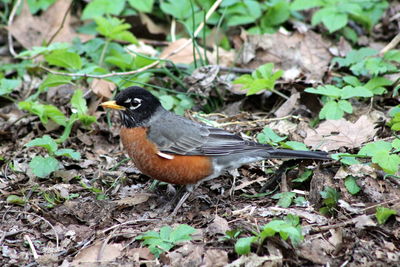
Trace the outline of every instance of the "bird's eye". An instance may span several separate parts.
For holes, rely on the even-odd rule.
[[[134,98],[131,103],[131,105],[130,109],[133,110],[134,110],[140,107],[142,102],[142,99],[138,98]]]

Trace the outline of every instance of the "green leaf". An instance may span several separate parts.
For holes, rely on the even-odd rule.
[[[326,26],[330,33],[332,33],[346,26],[348,22],[348,15],[343,13],[332,13],[330,14],[325,15],[327,16],[322,17],[322,21],[325,26]]]
[[[55,87],[61,85],[70,83],[72,79],[72,77],[61,75],[59,75],[49,74],[39,87],[39,91],[42,92],[43,92],[49,87]]]
[[[362,147],[358,153],[358,155],[369,156],[371,157],[375,155],[377,152],[382,151],[390,151],[392,147],[392,145],[388,142],[382,141],[384,140],[380,140],[375,142],[369,143]]]
[[[355,178],[352,176],[348,176],[345,180],[345,186],[349,193],[353,195],[356,195],[361,189],[358,185]]]
[[[266,126],[261,133],[260,132],[257,136],[258,143],[259,142],[263,144],[275,144],[282,141],[286,139],[288,137],[281,137],[276,134],[272,129]]]
[[[169,226],[164,226],[160,228],[160,235],[159,233],[160,239],[161,239],[165,241],[169,241],[170,240],[170,236],[172,231],[172,228]]]
[[[194,233],[196,230],[196,229],[190,226],[185,224],[181,224],[172,231],[170,235],[170,241],[174,243],[178,242],[187,241],[192,239],[190,235]]]
[[[79,114],[86,114],[88,110],[86,103],[86,101],[83,96],[83,91],[79,89],[78,89],[76,90],[75,90],[70,102],[71,102],[71,107],[75,109],[73,112]]]
[[[346,76],[342,78],[344,79],[343,80],[348,84],[352,85],[353,87],[362,86],[362,84],[357,77],[353,76]]]
[[[296,0],[291,3],[291,9],[294,10],[303,10],[310,9],[316,7],[322,6],[325,4],[323,0]]]
[[[376,208],[375,218],[376,217],[379,224],[383,224],[387,221],[390,216],[395,215],[397,214],[396,210],[391,209],[380,206]]]
[[[44,105],[44,115],[46,116],[55,122],[60,125],[65,126],[67,120],[64,114],[56,107],[52,105]]]
[[[355,97],[372,97],[373,95],[373,93],[368,88],[361,86],[354,87],[352,86],[345,86],[342,90],[341,95],[341,99],[347,99]]]
[[[305,92],[316,94],[325,95],[333,98],[337,98],[341,97],[342,93],[342,90],[335,86],[331,85],[327,85],[323,86],[319,86],[315,89],[313,88],[309,88],[305,89]]]
[[[311,170],[306,170],[306,171],[302,173],[299,177],[292,180],[292,182],[296,182],[301,183],[310,179],[313,173],[313,171]]]
[[[235,252],[240,255],[244,255],[250,253],[251,248],[251,244],[255,242],[257,239],[257,237],[253,236],[251,237],[239,238],[235,244]]]
[[[51,65],[62,67],[67,69],[80,70],[82,67],[82,62],[80,57],[77,53],[66,51],[68,50],[56,50],[49,54],[50,55],[45,55],[45,60]]]
[[[346,100],[342,100],[338,101],[338,107],[345,112],[350,114],[354,111],[353,110],[352,106],[350,102]]]
[[[281,192],[283,193],[278,193],[272,196],[273,199],[279,199],[277,205],[284,208],[288,208],[292,203],[294,198],[296,197],[296,193],[292,192]]]
[[[123,11],[125,4],[125,0],[93,0],[88,3],[84,9],[82,14],[82,18],[83,20],[90,19],[107,14],[118,15]],[[144,1],[143,2],[147,2],[148,0]],[[142,2],[143,1],[136,1],[138,2]]]
[[[183,20],[190,17],[192,13],[191,9],[192,10],[191,6],[190,1],[186,0],[171,0],[167,1],[162,1],[160,5],[161,10],[165,13],[169,14],[176,18],[176,19]],[[195,11],[197,11],[198,7],[194,7]]]
[[[393,140],[391,144],[394,149],[399,150],[400,150],[400,139],[396,138],[398,139]]]
[[[9,195],[6,200],[7,204],[11,204],[24,205],[26,202],[27,201],[23,198],[16,195]]]
[[[166,110],[170,110],[174,107],[175,103],[175,98],[169,95],[162,95],[164,96],[160,96],[159,99],[162,105]]]
[[[382,151],[382,150],[375,153],[372,158],[372,162],[378,164],[383,170],[389,174],[396,174],[397,171],[398,173],[400,161],[400,156],[395,154],[390,154],[389,151]]]
[[[300,142],[294,141],[287,141],[282,144],[282,147],[285,148],[296,150],[305,151],[309,151],[309,150],[305,144]]]
[[[35,14],[39,11],[41,10],[45,11],[49,7],[56,1],[54,0],[27,0],[27,1],[29,8],[31,14]],[[3,1],[4,4],[8,2],[7,1]]]
[[[129,3],[132,7],[141,12],[150,13],[151,13],[153,8],[154,2],[154,0],[147,0],[143,1],[133,0],[128,0]]]
[[[57,156],[64,156],[69,157],[75,160],[77,160],[81,159],[81,154],[79,152],[75,151],[72,149],[60,149],[55,152],[56,157]]]
[[[278,1],[272,2],[267,4],[268,9],[267,10],[261,19],[261,24],[263,27],[276,26],[281,24],[288,20],[290,16],[290,8],[289,3],[285,0],[283,1]]]
[[[324,204],[329,207],[332,207],[336,205],[340,197],[340,194],[335,189],[328,186],[326,186],[323,191],[320,192],[321,197],[324,199]]]
[[[50,156],[49,157],[35,156],[29,164],[29,166],[35,176],[42,178],[46,178],[47,177],[53,172],[59,169],[59,162],[54,158]]]
[[[22,83],[20,79],[10,79],[3,78],[0,82],[0,96],[3,95],[7,95],[11,93],[14,89],[16,89],[21,86],[21,82]]]
[[[117,18],[111,17],[107,18],[101,17],[97,17],[96,16],[95,21],[97,25],[96,30],[107,38],[113,40],[124,41],[129,42],[133,44],[138,44],[137,40],[133,34],[127,30],[131,28],[131,25],[127,23],[124,23],[124,21]]]
[[[339,106],[338,102],[334,101],[330,101],[326,103],[325,104],[319,113],[319,117],[320,119],[335,120],[341,119],[344,115],[344,113],[343,109]]]
[[[49,153],[53,153],[57,150],[58,146],[56,142],[48,135],[45,135],[41,138],[36,138],[24,145],[27,147],[31,147],[36,146],[45,148]]]

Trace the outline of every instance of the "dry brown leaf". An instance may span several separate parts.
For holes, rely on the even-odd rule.
[[[305,75],[307,83],[315,83],[320,82],[328,68],[330,61],[332,57],[329,51],[330,43],[322,38],[321,35],[315,33],[310,30],[303,34],[299,33],[295,33],[289,36],[281,33],[260,35],[249,35],[240,55],[240,62],[250,68],[256,68],[263,64],[270,62],[275,63],[276,67],[285,70],[291,70],[292,73],[295,69],[300,75],[299,69]],[[294,78],[291,74],[290,79]]]
[[[169,31],[168,27],[166,27],[162,25],[154,23],[154,22],[150,17],[143,13],[139,13],[140,18],[142,23],[146,26],[149,32],[153,34],[161,34],[168,35]]]
[[[275,116],[279,118],[279,117],[283,117],[288,115],[293,111],[296,106],[297,102],[300,98],[300,93],[294,93],[274,112]]]
[[[226,266],[228,263],[228,254],[226,251],[217,249],[210,249],[208,250],[207,250],[204,256],[203,263],[202,267],[219,267]]]
[[[207,227],[207,231],[212,235],[217,234],[225,234],[226,231],[230,230],[227,220],[224,219],[217,215],[215,215],[215,217],[212,223]]]
[[[75,257],[72,263],[72,266],[84,266],[81,264],[94,263],[103,263],[107,262],[112,261],[119,257],[124,247],[122,244],[107,244],[103,247],[103,242],[98,242],[92,246],[82,249]],[[101,249],[103,249],[100,255],[99,254]]]
[[[327,151],[337,150],[341,147],[352,148],[360,147],[364,143],[372,139],[378,129],[374,129],[374,123],[367,115],[363,115],[354,123],[351,122],[344,119],[336,120],[328,120],[320,124],[317,129],[307,129],[307,136],[304,141],[305,144],[312,147],[313,149],[317,149]]]
[[[116,89],[116,85],[113,83],[103,79],[93,79],[90,86],[91,90],[99,97],[105,98],[108,99],[112,98],[112,92]]]
[[[60,27],[65,13],[67,12],[72,0],[58,0],[39,16],[33,16],[30,12],[25,0],[23,3],[23,7],[21,13],[10,26],[8,29],[23,47],[29,49],[35,46],[40,46],[45,42],[49,41],[51,37],[55,34]],[[69,13],[66,17],[65,22],[63,26],[54,39],[53,42],[71,42],[75,37],[79,37],[82,41],[86,41],[94,37],[83,34],[77,34],[70,25],[71,17]]]
[[[170,60],[175,63],[179,63],[188,64],[192,63],[194,61],[193,52],[193,44],[186,46],[184,49],[168,58]],[[170,54],[188,41],[188,40],[189,39],[181,38],[169,44],[164,50],[161,54],[161,58],[162,58]],[[201,48],[199,48],[196,52],[196,56],[197,60],[199,58],[198,51],[200,52],[203,57],[205,51]]]

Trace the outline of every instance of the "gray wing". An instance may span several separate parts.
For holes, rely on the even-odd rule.
[[[225,155],[240,153],[251,149],[252,151],[255,147],[265,149],[271,147],[267,145],[263,145],[253,142],[244,140],[240,137],[224,130],[200,124],[182,117],[169,113],[164,116],[151,123],[151,126],[148,133],[148,138],[157,145],[160,151],[166,153],[182,155],[206,155],[210,156]]]

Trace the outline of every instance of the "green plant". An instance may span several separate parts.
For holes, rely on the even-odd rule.
[[[0,80],[0,96],[6,97],[15,89],[21,86],[21,80],[19,79],[9,79],[3,78],[1,79]]]
[[[80,184],[84,189],[88,190],[93,193],[95,194],[97,200],[102,200],[107,199],[107,195],[105,193],[103,189],[92,186],[91,186],[87,184],[81,180],[80,183]]]
[[[161,227],[159,232],[153,231],[149,231],[142,234],[136,237],[136,240],[143,240],[142,244],[148,247],[153,255],[158,258],[163,252],[167,252],[181,242],[192,240],[191,234],[192,234],[197,230],[191,226],[184,224],[182,224],[173,229],[169,226],[165,226]]]
[[[376,217],[379,224],[383,224],[387,221],[390,216],[395,215],[397,214],[396,210],[391,209],[380,206],[379,205],[376,209],[375,217]]]
[[[321,23],[332,33],[342,29],[345,36],[354,41],[357,39],[357,35],[354,30],[347,26],[350,20],[358,23],[365,27],[366,29],[371,30],[372,28],[379,20],[388,6],[387,1],[374,1],[352,0],[295,0],[291,5],[291,10],[304,10],[314,8],[319,9],[313,14],[311,23],[314,25]]]
[[[36,156],[30,161],[29,166],[35,176],[42,178],[46,178],[53,172],[60,169],[60,162],[55,158],[58,157],[63,156],[71,158],[75,160],[79,160],[81,156],[79,152],[77,152],[72,149],[59,149],[57,144],[49,135],[45,135],[41,138],[36,138],[31,141],[24,146],[29,147],[42,147],[46,149],[49,155],[44,157],[40,156]]]
[[[260,132],[257,136],[258,143],[259,142],[263,144],[269,144],[273,146],[275,146],[279,145],[283,148],[291,149],[296,150],[309,150],[304,143],[302,143],[294,141],[290,141],[282,142],[288,138],[286,137],[281,137],[275,133],[272,129],[267,126],[265,126],[261,133]]]
[[[378,165],[384,171],[389,174],[396,174],[399,170],[400,160],[400,156],[397,154],[400,150],[400,139],[396,139],[391,142],[387,142],[382,140],[366,144],[364,147],[362,147],[358,153],[358,155],[363,156],[371,157],[372,162]]]
[[[89,126],[96,121],[96,117],[87,114],[88,109],[86,104],[86,100],[83,98],[83,94],[82,90],[75,90],[70,102],[72,115],[68,119],[56,106],[52,105],[42,104],[37,100],[33,97],[25,101],[21,101],[18,105],[20,109],[27,111],[33,114],[38,116],[41,121],[44,125],[47,124],[49,119],[50,119],[59,125],[64,126],[64,130],[62,136],[56,141],[60,143],[65,141],[69,137],[72,127],[76,121],[80,121],[85,127]],[[42,83],[41,87],[44,83],[48,88],[50,86],[49,77]],[[55,84],[60,84],[60,80],[54,81],[54,79],[51,86],[55,86]],[[68,82],[68,79],[63,80]],[[41,90],[37,91],[40,92]]]
[[[352,176],[347,176],[344,183],[346,188],[350,194],[355,195],[362,189],[357,185],[356,178]]]
[[[243,85],[242,89],[247,90],[247,95],[252,95],[257,93],[263,90],[268,90],[277,94],[285,98],[288,98],[279,92],[274,89],[276,80],[280,78],[283,74],[283,70],[279,70],[275,72],[273,71],[274,67],[274,63],[268,63],[259,67],[254,71],[253,71],[251,75],[247,74],[242,75],[233,81],[233,84],[241,84]]]
[[[371,76],[375,77],[379,75],[393,73],[399,71],[395,63],[400,63],[400,50],[392,50],[388,51],[382,55],[378,52],[380,51],[370,48],[359,48],[361,49],[351,51],[343,58],[339,57],[335,57],[332,61],[334,63],[338,63],[339,67],[346,67],[350,69],[354,75],[359,76]]]
[[[307,88],[305,91],[309,93],[323,95],[322,101],[324,105],[319,114],[319,119],[330,119],[334,120],[341,119],[346,112],[350,114],[353,112],[353,108],[351,104],[348,99],[356,97],[372,97],[373,93],[367,88],[360,86],[353,87],[355,86],[348,85],[342,88],[332,85],[327,85],[323,86],[319,86],[315,89],[316,88]]]
[[[298,245],[304,238],[301,231],[301,227],[299,223],[299,216],[289,215],[285,217],[285,220],[274,220],[270,222],[262,227],[262,231],[253,235],[253,236],[241,238],[238,239],[235,245],[235,252],[240,255],[248,254],[251,250],[251,244],[257,244],[258,246],[262,246],[266,238],[271,237],[278,233],[283,240],[290,238],[291,242],[294,246]]]
[[[320,192],[320,194],[323,199],[323,203],[325,206],[319,209],[321,210],[319,210],[322,214],[326,215],[335,213],[334,212],[334,210],[337,205],[338,201],[340,197],[340,193],[335,190],[335,189],[328,186],[326,186],[323,191]]]

